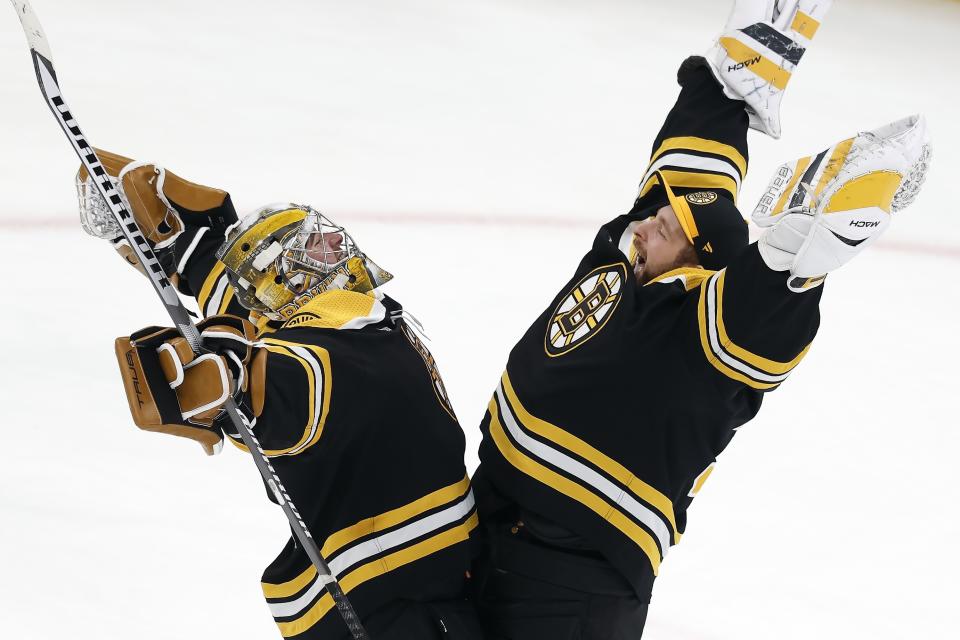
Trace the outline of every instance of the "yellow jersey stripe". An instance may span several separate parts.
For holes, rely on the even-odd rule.
[[[504,372],[501,379],[509,404],[524,427],[546,439],[587,460],[626,487],[635,495],[655,508],[669,522],[675,543],[677,530],[673,505],[668,497],[638,478],[625,467],[579,438],[552,424],[533,416],[525,409],[514,391],[508,373]]]
[[[465,522],[411,546],[364,564],[343,576],[338,582],[345,593],[349,593],[358,586],[388,572],[469,539],[470,532],[478,526],[478,516],[474,512]],[[291,637],[305,632],[322,619],[334,606],[333,600],[329,593],[325,593],[317,602],[300,617],[293,621],[277,623],[283,637]]]
[[[686,291],[689,291],[697,287],[705,280],[716,272],[701,268],[691,267],[682,267],[667,272],[648,281],[642,286],[648,286],[672,278],[682,277]]]
[[[674,137],[666,139],[651,157],[651,163],[655,162],[659,157],[670,151],[685,150],[691,150],[721,156],[738,168],[741,178],[747,174],[747,160],[735,147],[712,140],[698,137]]]
[[[559,474],[536,461],[518,449],[506,435],[503,426],[500,422],[498,408],[495,400],[491,400],[488,409],[491,417],[489,430],[492,438],[503,456],[516,468],[522,472],[568,497],[581,503],[616,528],[639,547],[649,559],[654,574],[658,573],[660,562],[660,550],[654,538],[646,531],[605,499],[566,477]]]
[[[308,422],[303,436],[298,443],[288,449],[264,451],[268,455],[275,456],[288,454],[294,451],[298,453],[312,446],[320,439],[330,408],[330,401],[332,390],[332,371],[329,353],[326,349],[312,345],[290,342],[273,338],[266,338],[262,341],[272,352],[271,345],[280,346],[288,348],[286,355],[294,357],[302,363],[308,372],[308,380],[310,384],[310,411],[308,417]],[[314,426],[315,407],[314,403],[316,383],[312,368],[306,360],[292,351],[293,346],[310,351],[317,357],[323,377],[322,404],[319,417]],[[312,439],[310,435],[311,431],[314,431]]]
[[[691,489],[688,494],[689,497],[694,497],[698,494],[713,471],[715,467],[715,463],[711,463],[695,480]]]
[[[305,588],[317,575],[317,569],[311,564],[306,570],[296,577],[289,581],[277,584],[262,582],[261,586],[265,597],[270,599],[291,597]]]
[[[721,37],[720,42],[734,61],[741,64],[750,63],[746,68],[751,72],[760,77],[781,91],[785,89],[791,78],[791,73],[783,69],[760,53],[731,37]]]
[[[728,176],[715,174],[670,170],[663,170],[658,172],[663,174],[666,181],[673,187],[678,187],[711,190],[723,189],[729,192],[736,199],[738,192],[736,182]],[[654,173],[641,189],[639,197],[643,197],[655,186],[659,185],[659,179]]]
[[[232,285],[228,284],[222,301],[218,309],[217,314],[226,314],[230,303],[235,295],[235,291]]]
[[[721,361],[713,352],[709,344],[706,311],[706,305],[707,287],[705,283],[701,288],[698,310],[698,316],[701,344],[705,357],[712,366],[726,376],[759,390],[766,390],[775,388],[780,383],[765,383],[756,381],[731,368]]]
[[[458,501],[470,490],[469,476],[465,476],[461,481],[435,491],[399,508],[388,511],[383,514],[363,520],[328,536],[321,550],[321,554],[326,558],[360,538],[376,532],[385,530],[416,518],[425,512],[442,505]],[[291,597],[303,589],[316,575],[316,569],[311,565],[301,574],[289,581],[280,584],[262,583],[262,587],[265,597],[274,599]]]
[[[314,371],[308,362],[296,354],[284,348],[277,346],[268,345],[264,347],[270,352],[284,356],[292,359],[299,363],[304,370],[308,383],[308,387],[309,391],[307,395],[308,405],[308,409],[307,413],[308,417],[306,430],[300,442],[305,438],[313,421],[313,417],[315,413],[316,381]]]
[[[753,353],[735,344],[726,333],[723,317],[723,292],[726,270],[722,270],[717,277],[717,328],[720,342],[724,349],[734,356],[746,362],[752,366],[766,373],[773,375],[783,375],[794,369],[807,353],[811,345],[807,346],[802,352],[789,362],[780,362],[768,359]]]
[[[351,526],[330,535],[324,544],[321,552],[326,558],[343,547],[366,535],[391,528],[405,521],[413,519],[425,512],[441,505],[453,502],[463,497],[470,490],[470,483],[469,476],[465,476],[461,481],[433,492],[406,505],[377,516],[363,520]]]
[[[303,434],[298,442],[290,447],[283,449],[265,449],[264,453],[270,457],[298,454],[312,446],[320,439],[329,411],[332,386],[332,378],[329,355],[327,351],[319,347],[287,342],[275,339],[263,339],[262,344],[271,352],[292,358],[301,364],[305,370],[309,386],[308,401],[308,420]],[[282,347],[288,346],[299,347],[312,351],[319,359],[318,364],[323,372],[323,390],[321,412],[314,426],[314,417],[316,413],[316,384],[313,368],[306,360],[290,350]],[[231,439],[232,443],[243,451],[250,452],[246,446]]]
[[[197,301],[201,310],[205,309],[217,281],[225,269],[225,265],[221,262],[217,261],[205,280],[197,297]]]

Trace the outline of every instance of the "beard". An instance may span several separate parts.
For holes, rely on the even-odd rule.
[[[666,265],[649,264],[638,257],[634,260],[633,270],[635,278],[638,284],[642,286],[663,275],[678,268],[697,266],[692,264],[687,260],[679,258]]]

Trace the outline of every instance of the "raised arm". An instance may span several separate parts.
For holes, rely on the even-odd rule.
[[[735,203],[748,166],[747,132],[750,127],[777,138],[780,134],[780,105],[787,86],[831,5],[831,0],[736,0],[723,32],[703,57],[689,57],[681,66],[677,77],[682,90],[654,143],[649,166],[641,181],[639,194],[632,213],[641,213],[668,203],[660,179],[665,180],[679,196],[702,190],[715,192]]]
[[[247,317],[248,312],[233,299],[233,292],[215,256],[215,251],[223,241],[225,230],[238,219],[228,192],[188,181],[156,164],[136,161],[110,152],[97,150],[105,168],[117,184],[138,224],[157,255],[167,275],[175,280],[180,291],[196,298],[204,317],[226,313]],[[140,267],[82,167],[77,176],[77,186],[83,227],[92,235],[108,240],[125,260],[136,268]]]
[[[734,386],[719,384],[735,392],[742,385],[761,391],[773,390],[781,384],[807,353],[819,327],[819,306],[821,288],[798,294],[786,289],[782,275],[766,267],[755,242],[727,267],[709,276],[692,293],[683,310],[686,317],[682,331],[688,344],[695,370],[713,381],[732,382]]]
[[[726,97],[721,86],[712,74],[705,58],[691,57],[684,61],[678,72],[678,82],[681,86],[681,92],[655,140],[648,167],[641,181],[639,194],[631,213],[654,209],[667,204],[666,194],[660,184],[661,175],[679,195],[702,190],[714,191],[735,203],[748,166],[747,134],[749,121],[744,102]]]
[[[777,387],[804,356],[818,328],[820,288],[829,272],[836,270],[874,242],[889,225],[892,215],[911,204],[922,186],[930,162],[931,148],[922,116],[913,116],[840,142],[821,153],[780,166],[752,217],[765,230],[760,239],[726,267],[705,279],[687,306],[688,327],[695,325],[699,349],[709,366],[724,377],[762,391]]]

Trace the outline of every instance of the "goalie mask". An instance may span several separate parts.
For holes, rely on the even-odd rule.
[[[247,308],[260,313],[273,320],[285,320],[320,293],[334,288],[365,293],[373,290],[392,279],[392,275],[383,270],[365,256],[349,234],[322,214],[308,206],[289,203],[266,205],[247,216],[228,231],[226,240],[217,252],[217,257],[226,267],[228,277],[236,292],[237,299]]]

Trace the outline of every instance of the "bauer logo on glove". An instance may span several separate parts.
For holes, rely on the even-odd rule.
[[[752,215],[753,222],[767,229],[759,241],[759,250],[770,269],[790,272],[789,288],[800,291],[819,285],[827,274],[846,263],[876,240],[889,224],[891,215],[909,206],[916,197],[926,177],[932,154],[924,117],[915,115],[843,141],[815,156],[806,157],[780,167]]]

